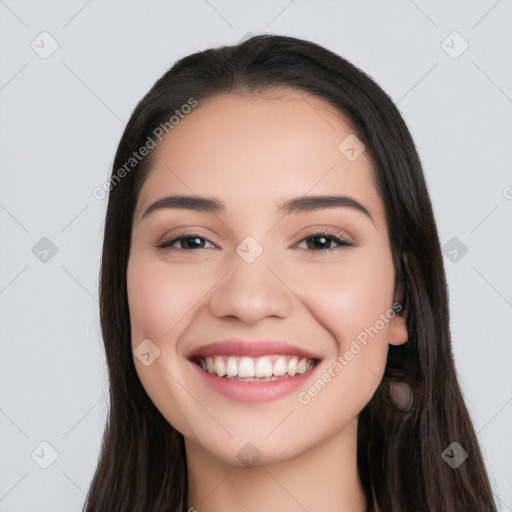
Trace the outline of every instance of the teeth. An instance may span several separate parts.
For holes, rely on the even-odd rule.
[[[283,357],[279,357],[274,364],[273,369],[273,374],[276,376],[280,376],[284,375],[287,371],[287,366],[286,359]]]
[[[293,358],[293,359],[289,361],[287,369],[288,374],[292,376],[294,376],[297,372],[297,358]]]
[[[255,370],[252,376],[261,377],[271,377],[273,370],[273,365],[268,357],[261,357],[256,360]]]
[[[235,357],[232,356],[228,358],[228,361],[226,367],[226,374],[231,377],[233,377],[237,375],[238,371],[237,362]]]
[[[307,363],[306,359],[301,359],[297,364],[296,369],[297,373],[301,374],[305,372],[307,367]]]
[[[238,367],[238,371],[237,373],[239,377],[252,377],[255,375],[255,371],[254,360],[248,357],[242,357],[239,363]]]
[[[209,373],[220,377],[237,378],[260,378],[281,377],[285,375],[292,376],[299,374],[303,374],[313,368],[314,362],[307,358],[300,358],[296,356],[288,356],[281,355],[277,356],[263,356],[258,358],[230,356],[208,356],[203,359],[199,359],[199,363],[202,368]]]
[[[217,357],[215,358],[214,367],[214,371],[217,376],[222,377],[226,374],[225,366],[224,362],[221,358]]]

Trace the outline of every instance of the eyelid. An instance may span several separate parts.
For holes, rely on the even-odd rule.
[[[300,237],[300,241],[311,236],[318,234],[323,234],[337,237],[354,244],[358,243],[358,240],[349,234],[348,232],[341,228],[333,226],[323,225],[316,226],[311,226],[305,229],[305,233]]]
[[[333,240],[337,244],[337,248],[357,245],[358,241],[353,238],[344,230],[338,227],[314,226],[310,226],[307,231],[300,236],[298,241],[294,243],[293,247],[303,242],[309,238],[322,236],[330,237],[334,239],[339,239],[339,241]],[[195,237],[200,238],[213,245],[222,248],[217,242],[211,239],[210,235],[205,235],[192,228],[178,231],[178,232],[163,236],[155,245],[156,248],[165,249],[171,249],[173,245],[181,239]],[[335,249],[326,249],[316,251],[312,250],[309,252],[326,253],[337,250]],[[183,251],[196,251],[209,248],[200,248],[198,249],[177,249]],[[344,244],[339,242],[344,242]]]
[[[182,238],[192,238],[194,237],[201,238],[209,242],[218,247],[221,246],[216,241],[212,240],[212,236],[203,234],[193,228],[180,230],[176,232],[172,232],[163,236],[155,245],[155,247],[160,248],[171,248],[168,246],[161,247],[165,244],[172,244],[176,242]],[[185,248],[180,250],[186,250]]]
[[[349,239],[352,237],[348,237],[343,230],[338,230],[318,229],[309,232],[303,236],[301,238],[299,242],[295,244],[295,247],[309,239],[321,237],[332,240],[330,241],[336,245],[333,248],[316,250],[301,249],[313,254],[312,257],[325,257],[333,254],[337,254],[351,247],[357,246],[357,244]]]

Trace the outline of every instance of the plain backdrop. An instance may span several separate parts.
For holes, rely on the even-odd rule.
[[[146,1],[0,1],[0,162],[1,166],[0,213],[2,264],[0,274],[1,349],[0,366],[0,512],[79,512],[95,468],[108,405],[106,372],[98,315],[98,278],[106,202],[93,197],[93,190],[108,178],[118,140],[135,105],[156,81],[179,57],[209,47],[236,43],[251,34],[268,32],[310,39],[349,59],[375,79],[396,102],[413,135],[421,157],[444,251],[449,286],[452,338],[458,375],[484,454],[500,510],[512,511],[512,371],[512,66],[512,0],[486,1],[240,1],[230,0]]]

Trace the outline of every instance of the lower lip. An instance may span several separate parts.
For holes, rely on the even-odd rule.
[[[303,386],[316,369],[318,364],[309,371],[303,374],[298,374],[292,377],[281,378],[275,381],[257,382],[247,382],[215,376],[207,372],[195,363],[188,361],[195,369],[207,385],[216,391],[234,400],[251,403],[264,403],[281,397],[289,394]]]

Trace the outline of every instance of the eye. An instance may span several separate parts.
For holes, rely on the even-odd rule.
[[[306,241],[307,249],[313,249],[313,252],[326,253],[332,253],[338,249],[332,249],[324,246],[334,243],[337,245],[337,248],[343,247],[349,247],[355,244],[328,232],[315,232],[310,234],[299,243]],[[172,248],[177,242],[181,242],[179,249],[184,250],[204,249],[209,247],[204,247],[205,242],[210,244],[215,248],[214,244],[198,234],[190,233],[181,233],[167,238],[156,244],[156,247],[163,249],[168,248]]]
[[[196,249],[201,249],[205,248],[200,241],[202,240],[206,241],[206,238],[199,236],[201,235],[190,233],[181,233],[181,234],[173,236],[163,240],[155,246],[162,249],[167,248],[171,248],[176,242],[180,241],[182,246],[181,249],[187,250]],[[207,242],[211,244],[208,240]]]
[[[305,238],[301,242],[301,243],[305,241],[308,248],[313,248],[315,252],[326,254],[334,253],[338,249],[342,247],[349,247],[354,245],[354,243],[329,233],[325,232],[316,232],[310,234]],[[325,248],[326,245],[330,245],[333,241],[338,247],[334,249]],[[313,242],[308,243],[309,239]],[[318,249],[318,245],[320,245],[320,249]]]

